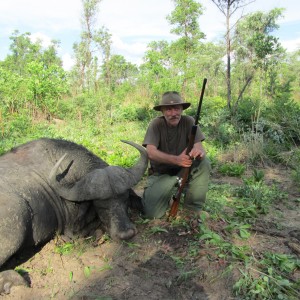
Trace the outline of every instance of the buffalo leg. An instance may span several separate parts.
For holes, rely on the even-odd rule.
[[[0,203],[0,235],[1,239],[0,246],[0,267],[14,255],[17,251],[21,249],[28,234],[28,229],[31,222],[30,213],[25,203],[22,199],[16,199],[13,201],[2,195],[0,195],[1,202]],[[25,284],[26,282],[17,272],[13,271],[5,271],[0,273],[0,293],[9,292],[11,286],[16,285]]]

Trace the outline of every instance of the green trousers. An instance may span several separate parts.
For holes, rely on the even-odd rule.
[[[180,178],[180,171],[177,175],[173,176],[166,174],[155,174],[148,177],[142,200],[144,212],[146,218],[160,218],[165,215],[166,211],[170,208],[169,203],[173,195],[175,194],[178,187],[178,178]],[[211,168],[209,159],[205,158],[201,160],[195,160],[192,165],[188,183],[184,192],[184,208],[194,212],[198,212],[201,210],[206,198],[206,192],[207,194]]]

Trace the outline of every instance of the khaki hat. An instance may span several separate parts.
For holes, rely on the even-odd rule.
[[[187,109],[191,104],[191,103],[184,102],[179,93],[175,92],[167,92],[162,95],[161,103],[158,105],[153,107],[154,110],[159,111],[160,111],[162,107],[168,106],[181,105],[183,106],[183,110]]]

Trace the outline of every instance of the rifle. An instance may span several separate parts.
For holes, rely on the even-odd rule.
[[[168,218],[174,218],[177,214],[179,206],[181,195],[186,184],[187,183],[190,171],[190,167],[184,167],[182,170],[182,175],[180,179],[179,180],[179,186],[176,192],[172,197],[173,202],[170,210]],[[195,119],[195,123],[192,127],[188,146],[186,150],[186,155],[188,155],[192,149],[193,148],[199,120],[205,88],[207,80],[208,79],[204,78],[198,107],[197,112]]]

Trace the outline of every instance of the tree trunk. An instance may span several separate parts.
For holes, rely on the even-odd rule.
[[[229,110],[231,110],[231,49],[230,30],[230,6],[229,4],[227,8],[226,23],[227,31],[226,38],[226,42],[227,48],[226,46],[227,58],[227,71],[226,75],[227,87],[227,105]]]

